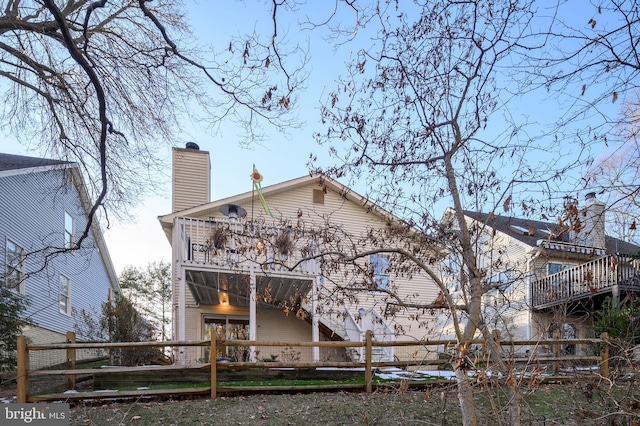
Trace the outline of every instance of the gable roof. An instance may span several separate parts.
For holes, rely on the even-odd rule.
[[[309,175],[268,186],[262,188],[263,195],[267,198],[271,195],[275,195],[295,189],[307,186],[316,185],[322,186],[339,194],[346,199],[359,205],[368,211],[386,219],[393,219],[399,221],[401,220],[375,204],[363,196],[359,194],[335,180],[324,175],[316,174],[314,175]],[[163,225],[172,226],[174,218],[180,216],[187,216],[196,214],[204,216],[211,215],[219,211],[219,207],[225,204],[241,204],[250,202],[254,194],[251,190],[243,193],[179,211],[157,217]]]
[[[81,204],[86,215],[91,211],[91,203],[89,195],[80,171],[76,163],[67,161],[0,153],[0,178],[5,177],[23,174],[36,173],[59,169],[69,169],[73,177],[73,181],[78,193]],[[111,282],[111,286],[116,290],[120,290],[117,274],[111,260],[101,228],[95,219],[91,226],[101,258],[104,264]]]
[[[0,177],[3,176],[24,173],[29,173],[34,171],[50,169],[55,166],[60,167],[60,166],[65,167],[73,166],[73,163],[67,161],[17,155],[2,153],[0,153]]]
[[[556,241],[571,244],[568,232],[564,232],[559,236],[554,235],[554,231],[557,231],[558,227],[555,223],[497,215],[494,214],[490,216],[485,213],[465,210],[464,214],[468,217],[481,223],[485,223],[492,228],[517,240],[529,246],[534,247],[538,246],[540,240]],[[616,253],[623,254],[637,254],[640,250],[640,246],[609,236],[605,236],[606,253],[611,254]]]

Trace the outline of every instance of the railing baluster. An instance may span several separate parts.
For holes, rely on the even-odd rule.
[[[532,281],[532,304],[536,306],[562,302],[570,298],[582,297],[595,291],[607,290],[613,286],[629,282],[634,278],[640,278],[640,271],[637,266],[629,261],[626,257],[610,255],[581,264],[569,269]]]

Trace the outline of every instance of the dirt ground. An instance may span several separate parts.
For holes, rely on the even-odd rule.
[[[214,399],[199,397],[172,399],[148,399],[109,401],[88,401],[71,404],[71,425],[262,425],[460,425],[460,416],[455,385],[432,388],[410,389],[400,386],[368,394],[360,392],[340,392],[238,395],[221,397]],[[610,387],[603,383],[578,382],[566,384],[542,385],[533,389],[523,388],[522,419],[523,425],[625,425],[640,424],[640,386],[636,383],[623,384],[613,396]],[[476,398],[481,425],[508,424],[506,417],[507,398],[501,389],[478,389]],[[10,402],[15,394],[15,385],[0,386],[0,401]]]

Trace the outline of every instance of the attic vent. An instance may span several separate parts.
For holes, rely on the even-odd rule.
[[[313,189],[313,204],[319,204],[324,205],[324,191],[320,189]]]

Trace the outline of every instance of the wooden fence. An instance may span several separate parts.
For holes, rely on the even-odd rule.
[[[456,344],[456,340],[441,340],[378,342],[372,340],[372,333],[368,332],[364,342],[331,341],[319,342],[269,342],[240,340],[226,341],[185,341],[106,343],[67,343],[43,345],[29,345],[24,337],[18,337],[17,397],[18,403],[57,400],[72,400],[118,398],[134,398],[154,396],[204,395],[214,398],[221,392],[280,391],[296,391],[339,389],[363,389],[370,394],[374,386],[373,377],[376,370],[385,367],[394,367],[410,371],[427,366],[437,368],[450,364],[445,348]],[[156,373],[196,371],[207,372],[209,385],[179,389],[147,389],[89,392],[53,393],[29,395],[29,380],[49,376],[64,378],[69,389],[74,389],[79,376],[90,378],[99,375],[131,374],[150,371]],[[525,356],[510,355],[504,359],[510,364],[549,365],[556,371],[561,363],[587,363],[598,368],[598,375],[609,376],[609,354],[606,333],[598,339],[564,339],[525,341],[505,341],[499,342],[503,348],[508,348],[507,352],[518,353],[513,349],[523,345],[533,349]],[[346,384],[303,386],[236,386],[218,386],[218,374],[225,370],[253,369],[274,370],[283,369],[304,370],[321,369],[360,369],[364,377],[364,384]],[[82,368],[76,363],[78,350],[97,351],[132,350],[148,348],[165,348],[182,349],[191,347],[208,349],[209,362],[198,362],[182,365],[143,365],[130,367]],[[235,362],[216,359],[218,345],[225,347],[279,347],[294,348],[298,347],[341,348],[365,348],[364,362],[338,361],[310,362],[289,361]],[[435,347],[440,356],[431,359],[407,357],[390,362],[376,362],[373,357],[374,347],[412,348],[416,351],[421,348]],[[54,368],[29,369],[29,356],[37,352],[62,350],[66,352],[67,362]],[[598,345],[602,348],[599,354],[590,356],[562,355],[562,345]],[[538,356],[536,349],[543,346],[553,348],[544,356]],[[475,365],[486,362],[477,357],[471,364]],[[473,343],[482,349],[484,341],[478,340]],[[68,341],[74,341],[67,336]]]

